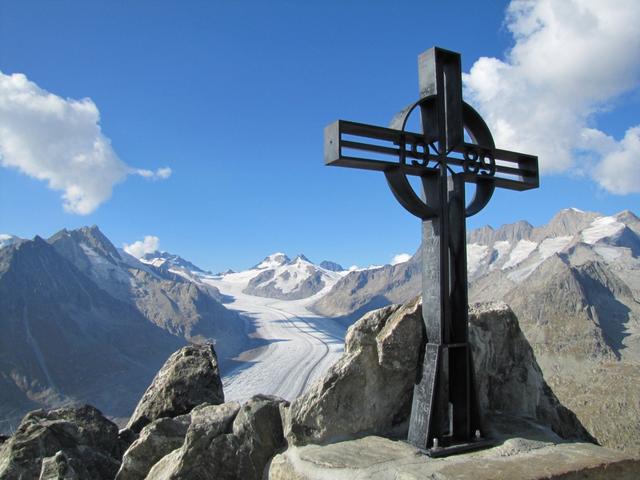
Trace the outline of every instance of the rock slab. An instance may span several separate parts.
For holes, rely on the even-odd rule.
[[[374,436],[346,441],[323,446],[313,445],[289,448],[285,453],[277,455],[271,462],[268,480],[346,480],[361,479],[384,480],[412,480],[427,479],[450,480],[540,480],[563,479],[600,480],[604,479],[637,480],[640,470],[640,459],[630,457],[623,453],[606,449],[589,443],[553,443],[528,440],[524,438],[513,438],[491,449],[443,458],[433,459],[422,454],[407,443]]]

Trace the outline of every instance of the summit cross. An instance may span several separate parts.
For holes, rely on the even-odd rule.
[[[382,171],[395,198],[408,211],[422,220],[422,314],[426,337],[414,387],[408,441],[433,456],[444,455],[482,446],[480,416],[476,406],[471,354],[468,342],[468,305],[465,218],[474,215],[487,205],[496,187],[522,191],[539,187],[537,156],[497,149],[489,129],[479,114],[462,99],[461,57],[458,53],[434,47],[421,54],[418,59],[420,98],[395,116],[389,128],[340,120],[326,127],[324,134],[324,158],[327,165]],[[419,113],[421,133],[406,130],[412,113]],[[475,193],[467,206],[465,197],[465,183],[475,183]],[[408,175],[419,177],[421,194],[416,193],[408,179]]]

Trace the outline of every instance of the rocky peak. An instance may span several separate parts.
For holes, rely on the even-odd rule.
[[[336,272],[340,272],[345,270],[343,266],[337,263],[332,261],[324,260],[318,265],[323,269]]]
[[[82,270],[86,270],[93,263],[99,259],[104,260],[114,265],[119,263],[122,259],[116,248],[110,241],[100,230],[96,225],[92,225],[73,230],[62,229],[48,239],[48,242],[56,248],[62,255],[66,257],[74,263]]]
[[[22,239],[16,236],[9,234],[0,234],[0,249],[6,247],[10,246],[18,242],[22,241]]]
[[[540,239],[550,237],[567,236],[574,235],[589,226],[596,218],[600,217],[599,213],[591,212],[587,212],[573,208],[567,208],[559,211],[544,227],[536,229],[536,239]]]
[[[260,263],[253,267],[255,269],[263,269],[274,268],[290,263],[290,259],[285,254],[280,252],[276,252],[268,256]]]
[[[187,260],[178,255],[163,251],[153,251],[155,252],[146,253],[141,260],[145,263],[149,263],[156,267],[167,269],[171,267],[175,267],[185,269],[190,272],[207,273],[211,273],[204,270]]]
[[[519,221],[517,222],[503,225],[496,230],[489,226],[482,227],[471,232],[468,236],[468,243],[476,243],[482,245],[491,245],[498,241],[507,241],[511,243],[516,243],[520,240],[529,239],[534,227],[526,221]]]
[[[217,404],[225,402],[219,371],[217,356],[212,344],[186,346],[173,354],[158,373],[145,393],[136,408],[129,421],[128,426],[133,431],[138,432],[146,425],[154,420],[164,417],[172,417],[187,413],[197,405],[205,402]]]
[[[494,229],[490,225],[486,225],[479,228],[473,230],[467,234],[467,243],[475,243],[483,245],[487,245],[493,242],[495,233]]]
[[[312,262],[303,254],[301,253],[297,255],[288,263],[292,264],[299,263],[305,263],[312,264]]]
[[[615,215],[615,218],[620,222],[624,224],[638,235],[640,235],[640,219],[634,213],[629,210],[625,210]]]

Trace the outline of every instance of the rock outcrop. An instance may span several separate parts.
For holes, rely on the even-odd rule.
[[[153,465],[174,450],[182,446],[191,420],[191,414],[171,418],[166,417],[158,419],[145,426],[141,431],[138,438],[131,444],[124,454],[120,468],[115,480],[143,480]]]
[[[71,479],[76,478],[81,479],[110,480],[114,478],[120,464],[120,455],[117,426],[104,417],[98,410],[89,405],[77,408],[64,408],[47,412],[40,410],[31,412],[24,417],[17,430],[0,448],[0,479],[7,480],[48,479],[58,478]]]
[[[308,392],[293,402],[288,412],[285,430],[290,445],[320,444],[372,434],[405,436],[419,352],[423,339],[421,312],[421,302],[417,298],[404,306],[390,306],[367,314],[352,326],[347,333],[344,355]],[[572,413],[561,405],[544,380],[531,348],[520,330],[515,316],[505,304],[494,303],[487,305],[475,305],[470,309],[469,326],[480,411],[485,415],[496,411],[530,418],[548,426],[562,438],[592,439]]]
[[[166,417],[174,417],[188,413],[196,406],[204,403],[219,404],[224,402],[224,395],[220,377],[216,353],[211,343],[202,345],[191,345],[184,347],[173,354],[157,374],[141,399],[129,421],[127,427],[137,433],[146,425],[154,420]]]
[[[285,444],[282,427],[281,410],[287,405],[285,401],[274,397],[264,396],[255,396],[241,406],[234,402],[217,405],[206,405],[193,410],[191,414],[191,423],[182,446],[169,454],[156,463],[149,472],[146,479],[191,480],[227,479],[260,480],[268,462]]]
[[[348,330],[345,341],[345,353],[337,363],[301,397],[293,401],[287,415],[286,434],[290,444],[323,443],[344,439],[356,435],[388,433],[404,421],[409,413],[419,351],[422,338],[420,303],[416,300],[404,307],[394,305],[371,312],[363,317]]]
[[[496,412],[517,417],[531,418],[549,427],[562,438],[594,441],[593,437],[587,432],[571,411],[562,405],[544,379],[532,348],[522,332],[517,319],[509,306],[501,302],[471,304],[469,311],[469,333],[479,406],[482,413],[486,416]]]

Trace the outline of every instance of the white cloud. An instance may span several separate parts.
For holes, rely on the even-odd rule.
[[[129,254],[137,258],[142,258],[145,254],[154,252],[158,250],[160,242],[158,236],[145,236],[143,240],[135,242],[131,244],[124,244],[123,249]]]
[[[170,177],[172,173],[172,169],[168,167],[160,168],[155,171],[155,172],[150,170],[144,169],[135,169],[130,172],[134,173],[146,178],[157,180],[160,179],[165,179]]]
[[[607,151],[603,152],[603,158],[595,171],[598,176],[603,187],[613,193],[619,194],[640,193],[640,125],[635,127],[628,129],[624,137],[620,142],[616,142],[610,136],[610,147]]]
[[[395,265],[397,264],[406,262],[410,260],[411,256],[410,254],[406,253],[402,253],[395,255],[391,260],[391,265]]]
[[[611,108],[620,95],[637,87],[640,81],[640,2],[633,0],[602,1],[598,0],[513,0],[507,8],[506,26],[516,41],[504,60],[484,57],[476,61],[469,73],[464,75],[465,92],[471,103],[477,106],[492,130],[498,147],[538,154],[542,173],[564,172],[570,170],[591,176],[610,192],[621,194],[639,190],[640,169],[618,170],[622,166],[631,166],[633,155],[639,161],[634,142],[638,132],[632,127],[622,140],[618,141],[593,127],[598,113]],[[593,141],[608,144],[606,152]],[[627,177],[617,180],[618,175]]]
[[[101,132],[99,111],[91,99],[65,99],[40,88],[23,74],[6,75],[0,72],[0,165],[17,169],[25,174],[48,183],[49,188],[62,192],[63,204],[66,211],[78,214],[89,214],[110,197],[114,186],[131,174],[154,179],[163,179],[170,176],[171,168],[162,168],[154,172],[131,167],[120,160],[112,147],[109,139]]]

